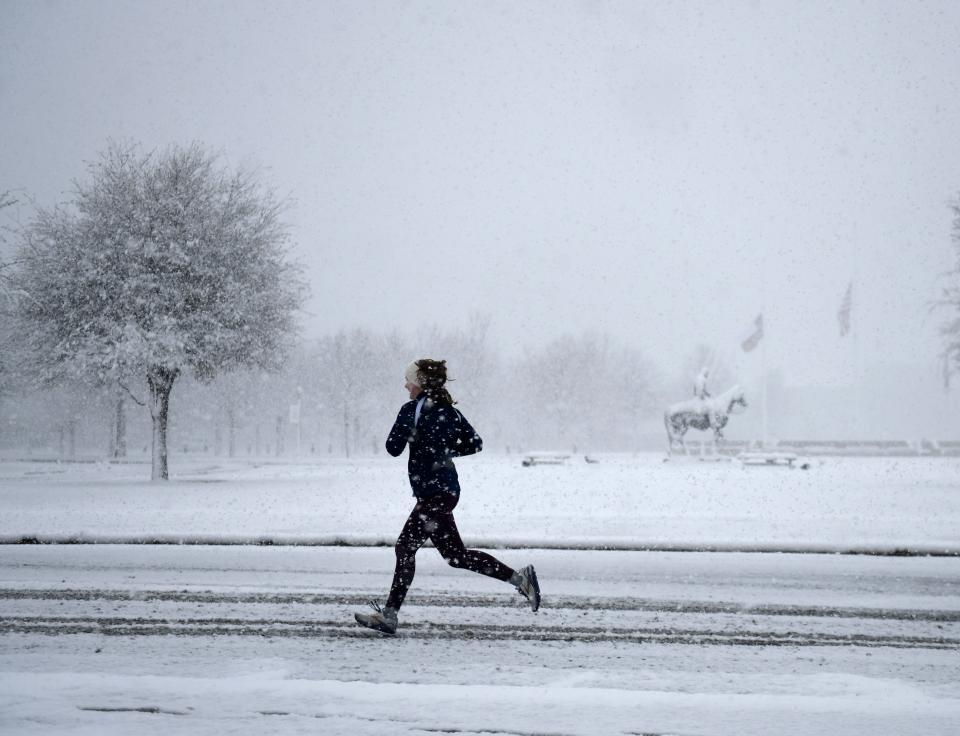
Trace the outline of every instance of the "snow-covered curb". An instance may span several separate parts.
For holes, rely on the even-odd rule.
[[[538,539],[465,537],[464,541],[470,547],[484,549],[531,549],[605,551],[708,552],[740,553],[829,554],[915,557],[920,556],[951,557],[960,556],[960,545],[936,545],[920,543],[893,546],[884,544],[851,546],[808,543],[793,544],[763,543],[753,544],[701,541],[646,542],[642,540],[586,539],[547,540]],[[324,547],[392,547],[396,539],[380,536],[345,535],[323,536],[281,535],[277,536],[183,535],[124,535],[81,534],[77,535],[32,535],[20,536],[0,535],[0,545],[183,545],[206,546],[315,546]]]

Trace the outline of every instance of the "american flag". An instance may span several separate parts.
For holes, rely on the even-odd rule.
[[[742,349],[746,352],[752,351],[760,342],[764,335],[763,318],[761,313],[756,318],[754,322],[754,327],[751,333],[741,344]]]
[[[840,307],[837,314],[841,336],[845,336],[850,332],[851,322],[852,294],[852,280],[848,285]]]

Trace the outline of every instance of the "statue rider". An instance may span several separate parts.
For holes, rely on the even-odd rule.
[[[709,373],[708,367],[704,366],[696,378],[694,385],[694,396],[701,400],[705,400],[711,396],[706,386]]]

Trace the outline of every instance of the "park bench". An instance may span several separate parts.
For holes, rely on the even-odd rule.
[[[525,468],[537,465],[560,465],[565,464],[569,456],[565,454],[551,453],[529,453],[522,459],[522,464]]]
[[[797,455],[789,452],[766,451],[742,452],[737,458],[745,465],[760,465],[783,466],[792,468],[794,463],[797,459]]]

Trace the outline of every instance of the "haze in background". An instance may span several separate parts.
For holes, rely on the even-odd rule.
[[[697,344],[710,344],[745,384],[757,388],[762,352],[739,350],[758,313],[764,313],[766,365],[787,386],[872,384],[904,405],[923,394],[921,414],[953,427],[939,387],[937,316],[928,314],[940,274],[952,266],[948,202],[960,189],[960,5],[954,2],[722,3],[178,2],[12,2],[5,3],[0,38],[0,186],[46,207],[69,198],[69,184],[112,138],[140,140],[148,148],[195,139],[222,150],[227,161],[265,167],[267,178],[295,202],[288,215],[314,291],[306,333],[315,336],[358,325],[383,331],[456,321],[478,311],[491,314],[495,348],[512,355],[566,332],[601,331],[647,351],[668,376],[677,376]],[[849,282],[853,282],[852,333],[841,339],[836,315]],[[28,217],[27,205],[4,212],[5,217]],[[911,375],[908,386],[888,377]]]

